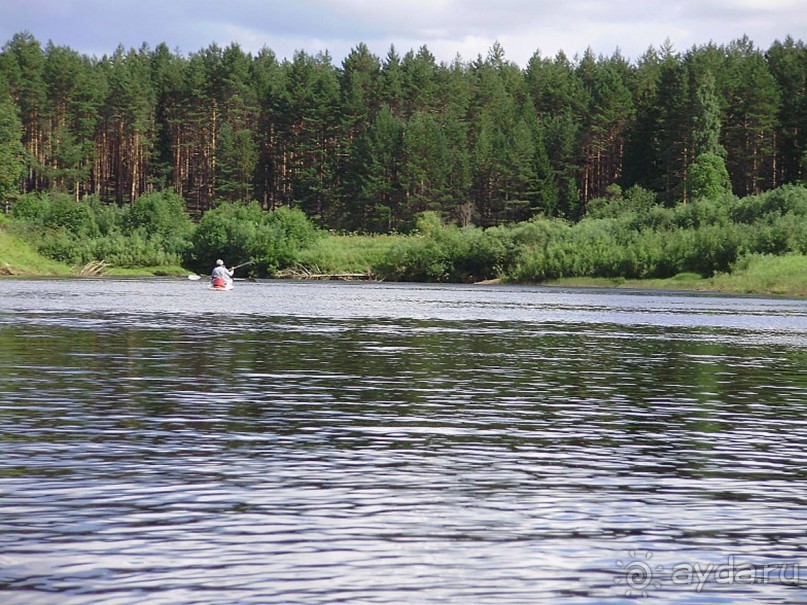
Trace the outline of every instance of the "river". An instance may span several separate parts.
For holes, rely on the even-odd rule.
[[[204,283],[173,279],[8,280],[0,281],[0,602],[7,604],[341,603],[396,604],[632,603],[645,596],[667,603],[806,603],[807,592],[807,301],[678,293],[526,287],[272,281],[240,282],[229,292],[210,291]]]

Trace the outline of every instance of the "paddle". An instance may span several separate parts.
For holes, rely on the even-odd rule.
[[[253,264],[253,261],[248,261],[243,263],[242,263],[231,268],[231,271],[235,271],[237,269],[248,265]],[[201,279],[200,275],[191,274],[187,276],[189,280],[194,281]]]

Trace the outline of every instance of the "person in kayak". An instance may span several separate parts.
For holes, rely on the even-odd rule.
[[[224,264],[224,260],[218,259],[214,268],[211,274],[211,282],[214,287],[223,287],[231,283],[232,283],[232,277],[234,273],[234,269],[227,269]]]

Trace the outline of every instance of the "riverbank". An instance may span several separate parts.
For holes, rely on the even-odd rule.
[[[801,255],[774,256],[770,255],[748,255],[735,264],[730,273],[721,273],[709,278],[695,273],[681,273],[671,278],[659,279],[638,279],[583,277],[571,277],[538,282],[542,285],[582,288],[610,288],[696,291],[807,298],[807,256]],[[35,277],[79,277],[82,268],[69,266],[44,257],[28,243],[0,228],[0,276]],[[349,238],[329,237],[319,245],[329,249],[329,254],[322,254],[321,247],[311,251],[305,261],[330,257],[331,261],[325,268],[335,272],[367,267],[379,261],[385,250],[395,241],[391,236],[366,238],[355,237],[348,247],[354,253],[361,248],[362,254],[352,256],[346,252],[334,253],[345,246]],[[104,269],[103,275],[133,277],[170,276],[183,277],[193,272],[180,266],[108,267]],[[505,278],[486,281],[482,283],[529,283]],[[355,245],[359,239],[362,245]]]
[[[715,292],[730,294],[753,294],[765,296],[778,296],[807,298],[807,256],[799,255],[778,256],[760,255],[751,255],[738,262],[731,273],[723,273],[710,277],[704,277],[694,273],[682,273],[673,277],[664,279],[640,279],[632,280],[620,278],[571,277],[543,282],[541,285],[575,287],[667,290]]]
[[[33,246],[12,235],[0,227],[0,276],[69,276],[77,273],[72,271],[70,267],[64,264],[54,261],[43,256],[35,250]]]
[[[73,267],[48,258],[39,253],[33,246],[0,227],[0,276],[11,277],[81,277],[82,267]],[[115,276],[141,276],[145,277],[154,276],[185,276],[190,272],[179,266],[153,266],[132,268],[120,267],[105,267],[102,275]]]

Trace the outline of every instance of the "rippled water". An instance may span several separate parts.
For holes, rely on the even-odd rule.
[[[176,280],[4,280],[0,311],[0,603],[150,603],[621,603],[644,595],[675,603],[807,603],[807,304],[803,301],[677,294],[508,287],[273,282],[239,283],[232,292],[210,292],[202,283]]]

